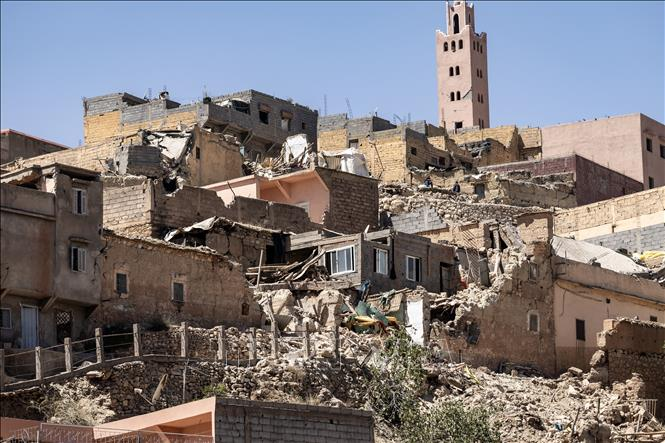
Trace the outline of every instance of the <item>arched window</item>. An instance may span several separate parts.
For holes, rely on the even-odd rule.
[[[454,75],[453,69],[452,65],[449,69],[449,75],[452,76]]]
[[[448,51],[448,43],[446,42],[444,42],[443,47],[443,51],[446,52]]]
[[[459,44],[458,45],[459,49],[463,49],[463,41],[461,40],[459,40]]]
[[[481,102],[481,97],[479,93],[478,92],[477,97],[478,102]]]
[[[456,43],[457,42],[453,41],[451,43],[451,50],[454,51],[456,50]]]
[[[482,55],[483,52],[483,48],[481,44],[480,46],[480,52]]]
[[[480,78],[483,78],[483,75],[482,70],[479,70],[480,76]]]
[[[460,75],[460,70],[459,66],[456,66],[455,69],[455,73],[456,75]]]
[[[476,50],[477,50],[477,45],[475,41],[473,41],[473,49]]]
[[[459,33],[459,18],[458,14],[455,14],[453,18],[453,33],[455,34]]]
[[[456,94],[456,100],[460,100],[460,91],[457,91]]]
[[[454,92],[451,92],[450,95],[450,99],[451,101],[455,101],[455,96]]]
[[[476,73],[478,77],[480,76],[479,71],[479,70],[478,68]]]

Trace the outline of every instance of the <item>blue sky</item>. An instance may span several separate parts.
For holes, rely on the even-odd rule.
[[[251,88],[293,100],[323,112],[323,96],[327,94],[328,114],[345,112],[348,97],[355,117],[378,111],[379,115],[392,120],[394,114],[437,123],[434,30],[445,29],[444,2],[262,2],[252,3],[108,2],[1,2],[1,125],[76,147],[82,137],[82,97],[124,91],[143,97],[151,87],[154,95],[166,84],[173,99],[185,103],[201,98],[204,85],[211,96]],[[665,3],[659,2],[478,2],[476,6],[476,31],[488,33],[490,98],[492,126],[507,124],[539,126],[638,111],[665,122]]]

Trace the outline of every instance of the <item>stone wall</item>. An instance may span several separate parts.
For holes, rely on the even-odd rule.
[[[623,382],[631,377],[633,373],[639,373],[645,383],[645,391],[642,397],[657,399],[657,415],[665,419],[665,324],[624,319],[615,320],[611,319],[604,322],[604,330],[598,334],[598,346],[604,353],[604,360],[595,361],[596,370],[607,371],[607,381],[611,384],[615,382]]]
[[[374,442],[373,427],[373,420],[371,412],[339,408],[333,408],[300,404],[244,401],[221,398],[217,400],[215,419],[215,432],[217,441],[227,441],[235,443],[243,443],[249,441],[284,441],[308,443],[348,442],[369,443]]]

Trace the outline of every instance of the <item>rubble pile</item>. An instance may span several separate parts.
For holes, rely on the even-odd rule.
[[[557,379],[551,379],[494,373],[483,367],[473,369],[463,364],[434,364],[427,366],[427,376],[434,401],[456,398],[469,406],[490,406],[494,415],[494,420],[500,425],[503,442],[575,441],[592,442],[607,442],[621,434],[637,432],[648,432],[665,431],[665,427],[649,414],[638,400],[644,388],[641,378],[636,374],[624,383],[617,383],[611,388],[603,388],[597,379],[598,375],[593,371],[585,374],[579,368],[571,368]]]
[[[433,208],[442,219],[451,222],[470,222],[494,219],[500,222],[512,222],[516,216],[527,213],[542,212],[543,208],[533,207],[526,207],[480,202],[478,195],[472,194],[454,193],[448,190],[437,188],[421,189],[417,187],[399,183],[391,183],[379,185],[380,197],[379,206],[382,211],[395,215],[412,212],[421,208]]]

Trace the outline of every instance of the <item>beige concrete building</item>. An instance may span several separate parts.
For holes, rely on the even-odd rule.
[[[439,117],[440,125],[450,131],[471,127],[486,128],[490,126],[487,52],[487,33],[476,34],[475,29],[475,14],[474,5],[465,1],[446,1],[447,32],[436,30],[436,49]]]
[[[96,172],[56,164],[49,166],[31,168],[2,176],[1,223],[1,289],[2,323],[0,331],[2,342],[18,348],[55,345],[67,337],[77,338],[81,335],[89,309],[99,304],[100,282],[100,270],[97,262],[102,243],[100,233],[102,222],[102,184]]]
[[[640,113],[631,114],[579,122],[561,124],[542,128],[542,158],[549,158],[573,154],[577,154],[640,182],[648,189],[665,185],[665,125]]]

